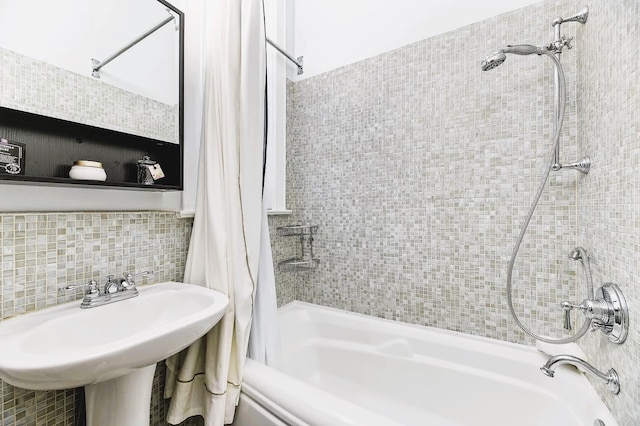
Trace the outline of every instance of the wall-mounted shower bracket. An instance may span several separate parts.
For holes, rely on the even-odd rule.
[[[580,160],[572,163],[566,164],[554,163],[551,170],[558,171],[563,169],[568,170],[572,169],[578,171],[584,174],[588,174],[590,170],[591,164],[590,157],[586,156]]]
[[[610,283],[605,283],[602,287],[598,288],[595,292],[594,298],[585,299],[579,306],[565,301],[561,303],[561,307],[565,310],[565,323],[570,321],[569,315],[571,310],[575,308],[581,310],[587,318],[592,319],[592,331],[599,330],[603,332],[613,343],[621,344],[625,341],[628,334],[629,322],[629,315],[628,306],[625,298],[620,288],[616,284]]]
[[[576,22],[582,24],[587,22],[589,13],[589,9],[585,6],[575,14],[565,18],[559,17],[553,20],[552,25],[554,32],[554,42],[553,42],[544,47],[554,54],[558,61],[560,60],[560,55],[564,47],[571,50],[572,46],[571,43],[573,39],[561,34],[561,24],[569,22]],[[556,146],[552,170],[557,171],[563,169],[575,169],[586,175],[589,171],[590,165],[590,161],[588,157],[573,163],[563,165],[560,159],[560,142]],[[559,77],[557,68],[554,77],[554,135],[558,126],[560,106],[559,105]]]
[[[586,5],[578,12],[576,14],[566,18],[558,17],[552,22],[552,26],[558,26],[565,22],[578,22],[584,24],[588,21],[589,9]]]

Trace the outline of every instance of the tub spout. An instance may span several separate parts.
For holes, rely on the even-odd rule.
[[[581,359],[572,355],[560,354],[550,358],[540,370],[546,375],[550,377],[554,377],[556,367],[563,364],[568,364],[576,367],[580,367],[601,379],[606,383],[609,390],[615,394],[620,393],[620,386],[619,377],[616,371],[612,368],[607,371],[607,373],[604,373],[592,366],[592,365]]]

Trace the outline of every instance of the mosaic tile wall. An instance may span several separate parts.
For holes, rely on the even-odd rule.
[[[0,106],[39,114],[175,143],[178,141],[178,121],[177,106],[172,106],[141,96],[102,82],[94,77],[81,75],[11,51],[0,47]]]
[[[320,224],[315,253],[323,260],[318,270],[293,286],[298,299],[397,320],[440,327],[521,343],[533,343],[513,324],[505,304],[505,275],[511,250],[541,176],[550,145],[552,94],[551,63],[544,58],[509,56],[503,65],[485,74],[479,70],[480,59],[503,45],[520,43],[543,44],[552,39],[550,21],[555,17],[574,13],[586,4],[576,1],[551,0],[465,27],[289,86],[292,103],[288,112],[288,204],[299,221]],[[571,172],[553,173],[519,255],[514,275],[516,311],[536,332],[557,336],[561,320],[557,301],[584,298],[584,279],[580,266],[567,261],[567,254],[577,244],[589,250],[596,285],[612,280],[623,288],[631,309],[631,331],[626,344],[614,346],[599,333],[590,333],[580,343],[590,362],[601,369],[616,368],[622,377],[622,393],[614,397],[597,382],[593,383],[622,426],[640,423],[640,317],[632,312],[640,300],[640,219],[640,3],[634,0],[588,1],[591,11],[587,26],[565,25],[562,32],[575,37],[574,48],[561,54],[569,89],[561,156],[564,163],[589,155],[595,164],[587,177]]]
[[[578,240],[589,252],[592,258],[594,285],[610,282],[618,284],[624,292],[631,311],[629,338],[621,345],[613,345],[601,333],[589,334],[579,344],[596,367],[605,370],[614,367],[621,377],[621,393],[614,397],[599,383],[593,382],[622,426],[640,425],[640,307],[640,5],[637,0],[589,0],[590,11],[589,21],[578,33],[576,43],[578,47],[578,115],[580,124],[578,134],[580,152],[590,155],[593,165],[590,174],[578,187]]]
[[[298,294],[301,289],[307,289],[310,284],[310,278],[316,271],[281,271],[278,267],[278,263],[285,260],[301,256],[300,239],[293,237],[279,236],[277,233],[277,227],[304,223],[308,223],[299,215],[297,210],[293,210],[291,214],[287,215],[273,215],[268,217],[273,258],[276,285],[277,301],[279,307],[298,299]],[[288,127],[292,122],[297,111],[294,108],[294,85],[290,83],[287,86],[287,106],[286,110]],[[287,178],[287,191],[296,191],[292,186],[292,178]],[[287,162],[287,173],[293,172],[292,163],[289,159]],[[287,199],[288,205],[292,202]],[[289,133],[290,128],[286,129]],[[290,136],[287,140],[291,141]]]
[[[288,124],[288,205],[300,220],[320,225],[314,249],[321,262],[320,268],[309,275],[309,285],[298,286],[296,295],[302,300],[397,320],[440,327],[510,341],[531,343],[511,320],[506,304],[505,275],[511,251],[547,162],[551,144],[553,92],[552,62],[547,57],[510,55],[503,65],[487,73],[480,70],[483,57],[509,43],[545,44],[553,39],[552,18],[574,12],[574,1],[547,1],[449,32],[291,85],[293,102]],[[566,259],[576,242],[576,188],[582,177],[570,172],[552,174],[517,261],[514,276],[516,310],[523,321],[539,333],[556,336],[561,332],[562,313],[558,306],[559,300],[576,298],[579,265]],[[567,77],[568,104],[563,135],[563,159],[576,157],[576,50],[565,51],[562,59]],[[566,35],[575,36],[575,27],[566,26]]]
[[[173,212],[145,212],[0,214],[0,239],[2,246],[0,253],[1,276],[0,281],[0,320],[82,297],[81,292],[64,296],[57,292],[58,287],[72,283],[83,283],[91,279],[104,280],[108,274],[149,269],[154,271],[153,277],[142,279],[141,284],[182,279],[193,219],[178,219]],[[73,389],[53,392],[32,391],[15,388],[0,381],[0,426],[74,426],[77,407],[78,391]],[[161,362],[156,372],[151,414],[151,426],[165,425],[166,405],[162,398],[164,379],[164,366]]]

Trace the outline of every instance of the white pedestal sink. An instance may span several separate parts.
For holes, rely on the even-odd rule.
[[[156,363],[182,350],[208,332],[224,315],[229,300],[222,293],[203,287],[174,282],[139,287],[140,296],[90,309],[80,309],[80,301],[68,303],[22,315],[0,322],[0,378],[13,386],[36,390],[54,390],[85,386],[88,426],[148,426],[151,389]]]

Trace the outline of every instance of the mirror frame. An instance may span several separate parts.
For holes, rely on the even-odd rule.
[[[165,153],[163,158],[171,158],[166,156],[166,149],[161,147],[168,144],[176,146],[179,153],[179,165],[172,170],[175,182],[167,186],[160,184],[145,188],[153,190],[182,190],[184,178],[184,92],[185,24],[184,13],[166,0],[155,0],[179,17],[178,40],[178,143],[174,144],[143,136],[139,136],[123,131],[116,131],[103,127],[99,127],[31,113],[25,111],[0,108],[0,117],[3,125],[17,125],[24,132],[39,132],[38,141],[33,142],[39,162],[46,162],[56,156],[59,151],[70,151],[61,145],[46,147],[42,139],[55,139],[59,131],[64,133],[63,140],[86,141],[100,151],[102,157],[117,156],[120,149],[131,147],[135,149],[152,150],[148,152]],[[68,171],[58,171],[28,176],[0,174],[0,183],[19,183],[66,184],[71,183],[85,185],[89,184],[93,187],[100,186],[140,188],[142,187],[131,182],[130,178],[123,179],[122,176],[114,181],[106,182],[90,182],[82,181],[70,182],[65,177]],[[79,149],[69,148],[80,155],[84,151],[80,148],[88,144],[76,145]],[[34,158],[33,151],[28,150],[27,158]],[[12,132],[8,132],[3,137],[11,138]],[[66,157],[63,165],[72,162]],[[112,158],[113,162],[118,164],[119,158]],[[134,145],[122,145],[128,142]],[[82,139],[76,137],[81,133]],[[136,158],[141,158],[136,154]]]
[[[179,26],[178,59],[179,63],[178,78],[179,91],[178,96],[178,111],[179,117],[178,142],[180,146],[180,158],[181,170],[184,166],[183,158],[184,154],[184,64],[185,48],[184,44],[185,38],[185,21],[184,12],[183,12],[165,0],[156,0],[160,3],[168,8],[179,16],[180,21]],[[182,176],[181,179],[181,186],[182,188]]]

